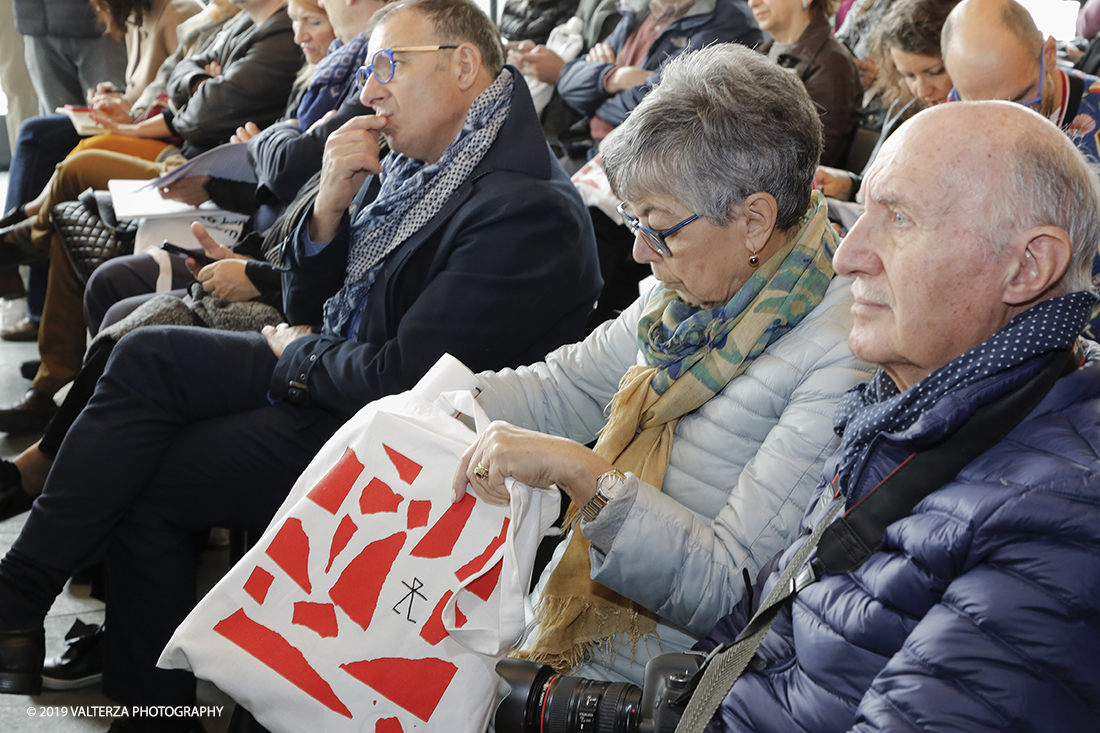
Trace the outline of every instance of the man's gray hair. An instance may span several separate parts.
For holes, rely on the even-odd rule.
[[[1084,157],[1064,134],[1052,135],[1018,135],[1016,145],[1009,153],[1011,160],[1008,179],[990,194],[993,200],[991,208],[996,218],[992,231],[1001,233],[1002,237],[993,239],[994,249],[1005,244],[1005,239],[1013,233],[1036,226],[1056,226],[1068,233],[1073,250],[1071,260],[1061,282],[1064,292],[1095,291],[1090,272],[1100,244],[1100,177],[1095,166],[1087,163]]]
[[[814,173],[822,148],[822,126],[815,106],[798,77],[743,45],[728,43],[682,54],[665,67],[661,80],[603,146],[603,166],[613,190],[623,199],[635,201],[647,196],[669,196],[721,227],[735,219],[737,205],[754,192],[768,192],[778,205],[777,230],[794,228],[808,207]]]
[[[483,10],[468,0],[402,0],[398,2],[390,2],[374,13],[368,27],[368,34],[392,15],[403,10],[411,9],[423,14],[431,21],[436,34],[442,44],[453,44],[470,43],[477,47],[481,56],[482,64],[493,78],[499,75],[503,67],[505,59],[502,41],[496,27]]]

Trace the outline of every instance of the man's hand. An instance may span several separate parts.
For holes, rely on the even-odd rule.
[[[585,61],[599,63],[614,63],[616,58],[616,54],[614,50],[609,44],[603,43],[597,43],[588,53],[585,58]]]
[[[243,259],[233,258],[219,261],[202,267],[196,275],[197,280],[202,284],[205,291],[223,300],[230,302],[243,302],[258,297],[261,293],[247,276],[246,271],[247,260]],[[188,263],[193,262],[192,258],[188,258]]]
[[[850,197],[853,181],[848,172],[840,169],[824,166],[818,166],[814,178],[814,185],[827,196],[838,200],[847,201]]]
[[[244,126],[238,127],[235,134],[230,138],[230,142],[234,143],[243,142],[247,142],[262,131],[254,122],[247,122]]]
[[[555,84],[565,63],[555,52],[542,45],[537,45],[529,52],[522,54],[518,65],[523,74],[534,76],[545,83]]]
[[[286,347],[294,341],[298,339],[312,334],[312,328],[308,326],[289,326],[285,322],[276,326],[265,326],[261,332],[277,358],[281,357]]]
[[[331,241],[335,236],[344,213],[368,177],[382,171],[377,140],[388,119],[378,115],[365,115],[352,118],[331,135],[325,145],[319,191],[316,199],[310,224],[310,238],[318,243]]]
[[[181,178],[166,186],[159,188],[162,198],[174,200],[193,206],[198,206],[210,199],[204,187],[205,183],[211,179],[208,175],[194,175]],[[196,222],[191,226],[194,232],[194,225],[202,226]]]
[[[218,261],[204,266],[200,265],[194,258],[188,257],[185,262],[189,270],[203,286],[204,290],[219,298],[231,302],[243,302],[259,296],[260,292],[246,275],[246,264],[251,258],[238,254],[216,242],[201,223],[194,221],[191,225],[192,233],[200,243],[205,254]]]
[[[646,81],[652,72],[636,67],[618,67],[611,73],[606,76],[604,84],[605,90],[610,94],[616,94],[631,88]]]

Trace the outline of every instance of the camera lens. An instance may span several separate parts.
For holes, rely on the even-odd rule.
[[[547,731],[566,733],[636,733],[642,689],[628,683],[599,681],[573,677],[559,676],[550,682],[542,712]]]
[[[637,733],[639,721],[639,708],[642,696],[642,689],[630,683],[599,681],[557,674],[550,668],[516,660],[503,660],[496,668],[513,690],[502,703],[496,717],[495,730],[499,733]]]

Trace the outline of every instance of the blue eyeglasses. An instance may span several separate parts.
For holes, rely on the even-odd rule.
[[[369,65],[357,69],[357,82],[361,91],[372,74],[381,84],[386,84],[392,81],[395,72],[394,53],[419,52],[433,52],[446,49],[456,49],[458,45],[433,45],[429,46],[396,47],[377,50],[372,56]]]
[[[1023,102],[1019,102],[1020,105],[1038,111],[1041,107],[1043,99],[1043,92],[1045,76],[1045,58],[1042,52],[1040,54],[1040,69],[1038,93],[1036,97],[1028,101]],[[948,96],[947,101],[953,102],[961,100],[957,90],[954,86]]]
[[[672,253],[666,242],[666,238],[699,218],[699,214],[694,214],[672,227],[661,231],[655,230],[643,224],[636,218],[627,213],[625,207],[627,202],[623,201],[617,207],[617,211],[632,235],[637,236],[640,232],[645,243],[655,252],[663,257],[672,257]]]

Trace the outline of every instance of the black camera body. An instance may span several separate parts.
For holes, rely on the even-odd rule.
[[[495,733],[673,733],[682,715],[693,684],[692,678],[707,657],[700,651],[661,655],[650,660],[646,667],[643,689],[629,683],[592,680],[557,674],[551,667],[514,659],[505,659],[497,664],[497,671],[511,689],[500,705],[495,718]]]

